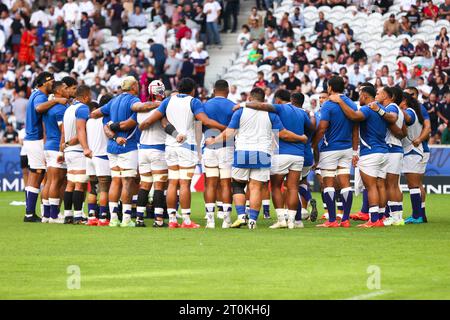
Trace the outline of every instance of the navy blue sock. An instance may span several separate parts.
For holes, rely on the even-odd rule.
[[[36,213],[36,206],[39,194],[39,189],[31,187],[28,187],[28,192],[26,210],[26,214],[28,215],[32,215]]]
[[[368,213],[369,211],[368,194],[368,193],[367,189],[364,189],[362,195],[363,200],[361,210],[362,213]]]
[[[421,192],[419,188],[412,188],[414,189],[410,189],[410,196],[412,208],[412,217],[415,219],[417,219],[422,216],[422,206],[421,208],[422,201],[421,196]]]
[[[349,187],[341,190],[341,197],[343,205],[343,216],[342,221],[348,220],[349,218],[350,213],[352,205],[353,197],[353,191],[351,187]]]
[[[98,205],[95,203],[88,203],[88,216],[91,217],[95,216],[98,211]]]
[[[312,197],[311,193],[308,187],[309,186],[305,184],[301,184],[299,187],[299,195],[304,198],[307,204],[308,204]]]
[[[324,193],[323,191],[324,197],[324,202],[326,203],[329,215],[329,222],[334,222],[336,219],[336,196],[334,187],[326,187],[328,188],[324,188]]]
[[[369,211],[371,222],[375,222],[378,221],[379,217],[379,206],[371,206],[370,208],[369,206]]]
[[[44,217],[49,218],[51,217],[50,210],[50,205],[48,204],[43,204],[44,211],[43,214]],[[47,199],[46,201],[48,201]]]
[[[302,205],[301,200],[299,200],[299,204],[298,205],[296,214],[295,219],[295,221],[301,221],[302,213],[301,215],[302,211]]]
[[[100,214],[100,218],[102,219],[106,219],[108,218],[109,210],[108,206],[100,206],[99,210]]]

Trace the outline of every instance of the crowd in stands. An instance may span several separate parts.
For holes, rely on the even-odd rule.
[[[168,89],[174,88],[178,79],[185,77],[193,77],[199,85],[199,93],[205,96],[203,87],[206,67],[209,62],[208,48],[215,46],[221,47],[221,42],[218,23],[220,15],[227,17],[221,21],[226,32],[229,25],[234,32],[237,25],[238,0],[230,0],[225,7],[226,14],[222,15],[222,7],[216,0],[137,0],[77,0],[1,0],[0,6],[0,142],[17,142],[8,134],[11,129],[7,126],[10,122],[15,133],[24,126],[27,100],[31,93],[36,75],[43,71],[49,71],[55,74],[56,80],[70,74],[81,82],[92,87],[93,97],[97,99],[106,92],[118,93],[121,81],[127,75],[135,76],[141,83],[141,99],[145,101],[148,97],[147,88],[149,83],[156,79],[162,79]],[[145,31],[150,31],[139,38],[132,38]],[[105,47],[105,43],[113,44]]]
[[[259,70],[253,86],[265,88],[268,100],[272,99],[275,90],[282,88],[294,91],[299,91],[311,98],[312,108],[318,108],[317,95],[326,89],[328,78],[335,74],[342,76],[346,82],[346,94],[354,101],[358,101],[358,85],[368,80],[378,88],[384,86],[399,86],[404,89],[408,86],[418,87],[421,101],[429,110],[432,123],[432,134],[431,143],[450,143],[447,125],[450,118],[450,90],[449,83],[450,61],[448,50],[449,40],[446,27],[442,28],[432,47],[420,39],[417,43],[411,43],[406,37],[398,50],[398,57],[420,57],[420,63],[409,69],[400,62],[395,69],[390,69],[383,62],[383,51],[368,57],[360,42],[354,40],[354,32],[346,22],[339,26],[328,21],[325,13],[320,10],[320,6],[325,5],[332,7],[353,5],[361,11],[386,13],[393,3],[389,1],[355,0],[349,2],[336,0],[327,1],[293,0],[294,9],[282,15],[281,20],[276,18],[272,7],[263,15],[257,6],[264,7],[268,2],[258,3],[252,10],[237,39],[242,49],[249,51],[246,65],[257,65]],[[383,25],[383,35],[397,36],[403,34],[413,35],[424,20],[450,19],[450,0],[446,0],[438,6],[431,1],[423,2],[419,0],[402,0],[399,11],[407,14],[399,15],[392,13]],[[304,8],[312,5],[318,7],[318,19],[314,26],[315,40],[312,41],[303,36],[296,40],[294,28],[300,29],[300,35],[305,26]],[[270,71],[267,75],[260,68],[265,65],[270,66]],[[236,101],[243,100],[236,97]]]
[[[25,120],[25,108],[37,74],[45,70],[54,73],[57,79],[70,74],[91,87],[95,99],[106,92],[119,93],[121,79],[128,75],[136,76],[141,85],[141,100],[148,100],[147,86],[152,80],[161,79],[169,90],[173,88],[180,77],[193,77],[199,85],[198,96],[204,101],[212,94],[204,88],[206,66],[210,63],[207,48],[222,46],[221,32],[237,32],[237,17],[239,10],[239,0],[129,0],[125,1],[117,0],[1,0],[0,8],[0,142],[17,142],[15,134],[23,127]],[[354,32],[347,23],[335,25],[327,20],[326,14],[320,11],[321,6],[354,6],[359,11],[387,13],[393,0],[293,0],[294,10],[283,14],[280,20],[274,15],[274,9],[282,4],[281,0],[259,0],[242,27],[237,40],[241,47],[250,49],[247,64],[271,66],[272,70],[269,78],[259,73],[254,86],[265,87],[269,99],[278,87],[300,91],[310,97],[326,89],[327,80],[333,73],[343,76],[347,85],[346,93],[354,100],[358,100],[358,83],[371,80],[377,87],[385,85],[418,86],[422,101],[427,106],[432,120],[433,134],[432,142],[448,143],[447,125],[450,114],[450,95],[449,82],[450,64],[447,29],[443,27],[432,48],[425,42],[412,43],[405,38],[397,52],[399,57],[421,57],[420,63],[410,70],[400,63],[394,71],[383,65],[383,52],[369,57],[359,42],[354,40]],[[431,1],[401,0],[400,9],[404,16],[392,15],[383,25],[383,32],[388,35],[415,34],[419,26],[426,20],[450,19],[450,0],[438,4]],[[304,35],[295,41],[294,29],[304,30],[305,26],[304,8],[314,6],[319,8],[319,18],[314,27],[315,41],[308,41]],[[247,99],[248,93],[233,85],[230,94],[235,102]],[[142,44],[142,38],[134,39],[129,35],[151,30]],[[318,107],[318,101],[311,98],[311,105]],[[114,38],[114,46],[105,47]]]

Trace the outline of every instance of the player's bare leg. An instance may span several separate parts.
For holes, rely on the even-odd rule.
[[[286,215],[286,211],[284,199],[284,195],[282,193],[282,187],[285,175],[271,175],[270,178],[271,183],[272,199],[275,209],[277,216],[277,222],[273,224],[270,228],[274,229],[279,228],[286,228],[287,226]]]
[[[263,188],[263,182],[252,179],[250,179],[249,184],[250,194],[250,198],[249,221],[249,229],[254,229],[256,226],[256,221],[258,217],[262,204]]]
[[[291,229],[296,226],[295,222],[295,218],[299,202],[298,191],[299,193],[299,183],[301,176],[301,171],[289,170],[285,183],[286,191],[286,195],[285,206],[287,209],[288,223],[288,227]],[[302,227],[302,224],[298,224],[297,227]]]
[[[120,197],[122,186],[122,181],[120,175],[120,167],[112,167],[111,170],[111,177],[112,179],[108,195],[109,201],[110,222],[110,226],[119,226],[120,222],[118,216],[119,212],[119,208],[118,204]]]
[[[207,221],[206,228],[214,228],[215,224],[214,220],[216,199],[217,194],[217,190],[219,183],[219,168],[217,167],[213,168],[209,167],[205,167],[205,190],[204,194],[205,210],[205,214]]]
[[[180,172],[179,180],[179,184],[180,188],[179,197],[180,204],[183,221],[181,228],[197,228],[200,226],[192,222],[190,217],[191,215],[191,192],[190,188],[191,184],[191,180],[194,174],[195,166],[191,167],[180,167],[179,174]]]

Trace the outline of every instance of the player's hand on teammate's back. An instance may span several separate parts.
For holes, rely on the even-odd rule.
[[[186,141],[187,137],[186,135],[179,133],[176,138],[176,141],[179,143],[184,143]]]
[[[214,138],[210,137],[211,138],[207,138],[205,141],[205,145],[207,146],[213,144],[214,144]]]
[[[57,157],[57,163],[61,164],[64,163],[65,159],[64,158],[64,153],[62,152],[60,152]]]
[[[415,147],[417,147],[421,144],[421,140],[417,138],[418,139],[413,140],[412,142]]]
[[[332,94],[334,95],[330,95],[329,98],[330,101],[337,103],[341,100],[340,95],[336,94]]]
[[[54,98],[55,101],[57,101],[57,103],[65,105],[66,103],[67,105],[68,99],[66,98]]]
[[[357,167],[358,161],[359,161],[359,157],[356,155],[354,155],[352,159],[352,163],[353,167]]]
[[[116,143],[120,145],[125,145],[127,141],[127,139],[122,137],[118,137],[116,140]]]
[[[240,104],[236,104],[233,108],[232,110],[234,111],[232,112],[236,111],[241,108],[241,105]]]
[[[89,149],[84,149],[83,152],[84,156],[90,158],[92,158],[92,151]]]
[[[375,103],[377,102],[373,102],[369,104],[370,109],[376,112],[379,112],[377,111],[381,108]]]

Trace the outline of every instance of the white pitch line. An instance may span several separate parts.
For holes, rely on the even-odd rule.
[[[379,290],[381,291],[377,291],[366,294],[354,296],[346,299],[344,300],[365,300],[370,299],[374,297],[387,294],[393,292],[390,290]]]

